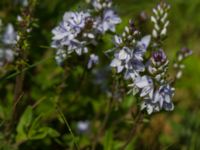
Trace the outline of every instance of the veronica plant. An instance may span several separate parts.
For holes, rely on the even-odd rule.
[[[130,21],[129,25],[125,29],[121,36],[115,35],[114,37],[115,51],[114,58],[111,63],[110,66],[116,69],[117,73],[123,74],[125,79],[131,82],[129,86],[134,95],[140,99],[141,101],[140,105],[142,110],[146,108],[148,115],[154,112],[158,112],[162,110],[171,111],[174,109],[174,105],[172,99],[174,95],[175,89],[173,86],[175,82],[175,79],[172,81],[168,77],[168,71],[169,61],[164,51],[162,46],[167,34],[167,28],[169,24],[169,20],[167,18],[170,7],[167,3],[161,2],[157,7],[153,9],[153,16],[150,18],[154,25],[152,35],[148,35],[143,37],[142,38],[140,33],[134,25],[133,21]],[[177,59],[174,64],[177,71],[176,78],[179,78],[182,71],[183,66],[182,62],[185,58],[191,54],[191,50],[185,48],[177,53]]]
[[[93,0],[88,2],[89,3],[91,7],[83,11],[73,12],[66,12],[63,17],[63,19],[59,24],[59,25],[52,30],[53,35],[52,39],[52,43],[51,45],[52,47],[57,49],[56,55],[55,58],[58,65],[62,65],[63,63],[66,59],[71,53],[76,53],[77,55],[81,55],[84,53],[90,53],[91,49],[90,50],[91,45],[96,46],[101,38],[101,36],[109,31],[111,32],[115,32],[115,26],[121,22],[121,19],[116,15],[114,11],[111,7],[112,5],[112,1],[110,0]],[[95,56],[95,52],[94,50],[89,59],[93,59],[93,60],[89,60],[88,65],[90,69],[93,61],[94,62],[94,57],[96,61],[98,59],[96,54]]]

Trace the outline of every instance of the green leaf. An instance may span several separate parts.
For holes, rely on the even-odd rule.
[[[149,123],[151,121],[147,118],[144,118],[143,121],[143,123]]]
[[[113,148],[113,134],[111,129],[109,129],[106,133],[104,139],[103,145],[105,150],[112,150]]]
[[[29,135],[29,139],[33,140],[37,140],[47,138],[45,137],[49,136],[54,138],[60,136],[60,134],[55,130],[49,127],[43,127],[41,128],[35,128],[35,130],[32,130],[31,135]]]
[[[43,130],[41,130],[40,124],[39,120],[40,122],[41,116],[42,115],[39,116],[35,119],[34,120],[32,123],[32,124],[28,132],[28,138],[30,139],[34,139],[34,137],[38,134],[42,134],[43,135],[42,131],[43,133]]]
[[[54,129],[52,128],[48,128],[48,135],[54,138],[57,137],[61,136],[60,135],[60,133]]]
[[[137,137],[134,137],[130,142],[125,149],[126,150],[134,150],[135,149],[135,145]]]
[[[58,137],[60,134],[55,130],[49,127],[41,127],[40,124],[40,120],[42,116],[41,114],[40,116],[39,116],[34,120],[30,129],[28,133],[28,138],[32,140],[37,140],[42,139],[48,136],[48,135],[52,137]]]
[[[19,122],[17,126],[17,133],[16,140],[17,142],[26,141],[28,138],[27,133],[28,135],[28,131],[32,121],[33,115],[32,108],[29,106],[28,106],[22,115]]]
[[[36,129],[34,130],[33,128],[29,134],[29,139],[32,140],[36,140],[43,139],[47,136],[48,132],[48,129],[45,127],[41,127],[43,128]]]

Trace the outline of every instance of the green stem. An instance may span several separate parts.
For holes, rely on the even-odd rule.
[[[139,109],[138,114],[135,119],[134,122],[133,126],[131,130],[131,131],[127,137],[128,137],[126,143],[122,146],[121,150],[125,150],[126,148],[135,136],[136,130],[137,132],[138,127],[143,119],[143,115],[141,111]]]
[[[57,109],[56,109],[59,114],[63,120],[65,124],[67,127],[67,128],[71,135],[75,146],[77,150],[79,150],[79,147],[77,142],[76,141],[75,135],[74,135],[70,126],[62,111],[60,110],[58,106],[57,105]]]

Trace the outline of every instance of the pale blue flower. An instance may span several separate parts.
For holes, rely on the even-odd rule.
[[[102,19],[100,18],[97,19],[97,29],[98,29],[100,33],[104,33],[108,31],[110,31],[115,32],[115,28],[117,24],[121,23],[121,20],[117,14],[116,16],[116,14],[113,10],[109,9],[105,10],[103,13],[103,17]]]
[[[135,86],[138,87],[139,91],[140,89],[140,97],[151,97],[153,96],[154,88],[154,84],[152,79],[148,76],[138,76],[134,81]]]
[[[58,49],[56,52],[56,54],[55,59],[58,65],[62,66],[64,61],[67,57],[66,51],[62,49]]]
[[[93,54],[91,54],[88,62],[87,68],[90,69],[92,68],[92,66],[99,63],[99,57],[97,55]]]
[[[87,20],[90,16],[90,14],[86,12],[66,12],[64,15],[63,20],[66,24],[67,23],[70,28],[71,31],[73,32],[77,32],[77,33],[81,32],[81,31],[85,26]]]
[[[0,49],[0,67],[1,67],[7,63],[9,63],[13,62],[14,58],[14,52],[11,48],[17,43],[17,34],[14,29],[13,25],[10,22],[6,27],[2,37],[2,47]]]
[[[68,54],[73,53],[71,52],[76,52],[78,56],[79,55],[82,55],[82,53],[87,53],[88,51],[88,49],[86,45],[87,45],[87,42],[85,41],[81,41],[74,39],[70,41],[68,45],[68,49],[66,50],[68,50]]]
[[[9,49],[1,49],[0,47],[0,67],[2,67],[5,63],[9,63],[13,62],[14,58],[14,54],[13,50]]]
[[[160,101],[160,107],[165,109],[167,111],[172,111],[174,108],[174,106],[172,102],[172,98],[174,95],[174,93],[175,89],[173,88],[168,84],[166,85],[164,85],[160,87],[159,92],[161,96]]]
[[[125,70],[125,79],[129,79],[130,78],[134,79],[138,76],[140,72],[144,72],[145,70],[145,66],[143,63],[143,57],[145,53],[147,48],[150,41],[150,36],[146,36],[143,38],[138,42],[137,43],[135,47],[130,47],[130,48],[125,46],[121,48],[120,47],[121,44],[123,43],[121,38],[117,36],[115,36],[115,43],[117,47],[116,49],[120,49],[115,53],[115,57],[112,61],[110,65],[112,67],[116,68],[118,73],[123,72],[121,71]]]
[[[2,40],[4,44],[8,45],[12,45],[16,44],[17,40],[17,35],[12,24],[8,24],[5,31],[3,35],[3,39]]]
[[[149,115],[153,113],[154,112],[159,112],[160,111],[160,107],[159,107],[158,103],[153,103],[150,99],[146,99],[142,102],[141,106],[141,110],[147,109],[146,110]]]
[[[86,120],[87,121],[78,121],[77,124],[77,132],[82,134],[85,133],[89,132],[90,128],[90,121]]]
[[[172,98],[174,94],[174,90],[176,89],[172,88],[169,84],[165,85],[162,85],[159,89],[155,90],[153,94],[150,97],[150,95],[145,97],[144,100],[144,102],[142,104],[141,109],[146,109],[148,114],[150,114],[154,112],[157,112],[163,109],[167,111],[172,111],[174,109],[174,105],[172,101]]]
[[[82,42],[78,42],[78,40],[76,39],[78,35],[84,28],[85,27],[87,18],[90,16],[89,13],[79,12],[66,12],[63,18],[63,21],[57,27],[52,30],[53,35],[52,40],[53,38],[52,47],[57,48],[62,48],[66,46],[71,46],[71,43],[73,46],[75,42],[76,43],[80,44]],[[79,45],[78,47],[80,47]],[[72,48],[71,49],[72,51]]]
[[[62,49],[62,53],[64,51],[66,51],[65,54],[68,55],[74,52],[78,55],[82,55],[82,53],[87,53],[88,51],[87,44],[88,46],[89,42],[92,42],[95,37],[92,33],[82,33],[82,31],[86,28],[87,24],[88,19],[89,21],[90,15],[90,14],[86,12],[67,12],[64,14],[63,21],[57,27],[52,30],[53,35],[52,40],[53,40],[52,45],[53,48],[57,48],[58,50],[56,57],[56,60],[58,64],[62,64],[60,63],[63,62],[66,57],[60,56],[60,49]]]
[[[123,42],[122,37],[121,37],[117,35],[115,35],[114,38],[114,43],[116,47],[118,47],[122,46]]]

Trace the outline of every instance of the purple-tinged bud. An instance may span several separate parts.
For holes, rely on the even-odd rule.
[[[191,53],[191,50],[189,48],[185,47],[183,47],[180,51],[183,53]]]
[[[192,50],[188,49],[187,47],[183,47],[179,52],[178,50],[178,61],[181,61],[185,58],[191,55],[192,55]]]
[[[169,62],[166,55],[162,49],[160,49],[154,52],[153,53],[151,59],[147,65],[149,73],[155,78],[155,80],[161,83],[163,83],[163,79],[165,78],[168,67],[168,62]]]
[[[183,70],[185,66],[183,63],[183,60],[187,58],[188,56],[192,55],[192,50],[189,49],[185,47],[184,47],[177,52],[177,57],[174,63],[174,68],[176,72],[175,80],[176,79],[180,79],[183,73]]]
[[[137,28],[136,28],[134,20],[130,19],[132,20],[129,20],[129,29],[131,33],[133,33],[137,31]]]
[[[159,65],[165,63],[167,59],[166,55],[162,49],[158,49],[160,50],[154,52],[152,55],[152,60],[154,64],[155,65]]]

